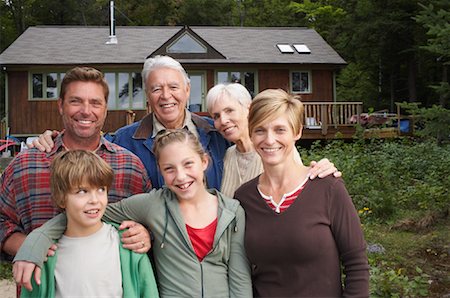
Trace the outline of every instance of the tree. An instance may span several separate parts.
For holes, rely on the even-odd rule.
[[[448,76],[448,67],[450,63],[450,12],[450,4],[446,1],[435,1],[435,5],[431,4],[426,5],[420,4],[418,5],[422,8],[420,12],[414,19],[426,29],[426,33],[428,37],[427,44],[421,47],[423,49],[431,53],[435,56],[436,62],[442,67],[442,74],[441,81],[437,84],[431,85],[432,89],[439,95],[439,102],[442,107],[446,107],[450,94],[450,86]]]

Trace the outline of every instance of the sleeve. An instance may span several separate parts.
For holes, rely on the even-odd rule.
[[[40,227],[32,231],[26,238],[15,257],[13,261],[26,261],[31,262],[42,268],[45,259],[47,255],[47,252],[51,245],[62,236],[66,228],[67,222],[66,214],[61,213],[50,220]]]
[[[140,159],[136,155],[135,167],[138,172],[142,178],[142,191],[139,193],[148,193],[152,189],[152,185],[146,169],[144,165]]]
[[[0,177],[0,251],[3,251],[3,246],[6,239],[12,234],[18,232],[25,234],[20,224],[16,209],[16,200],[15,202],[16,195],[14,185],[14,181],[13,174],[14,170],[13,165],[14,162],[8,166]]]
[[[144,254],[139,263],[139,277],[140,281],[139,282],[141,291],[140,296],[141,297],[155,298],[159,297],[159,295],[155,277],[150,261],[147,255]]]
[[[245,214],[243,208],[239,206],[236,213],[236,225],[232,233],[231,242],[228,276],[230,293],[230,297],[252,297],[252,288],[250,270],[249,262],[246,256],[244,244],[245,222]]]
[[[360,222],[359,217],[350,197],[343,183],[342,179],[336,179],[331,189],[330,202],[330,211],[331,228],[337,245],[345,276],[343,297],[369,297],[369,269],[366,251],[366,244]]]
[[[132,196],[128,198],[112,204],[108,205],[102,219],[108,221],[119,223],[125,220],[132,220],[140,223],[148,227],[150,226],[150,217],[149,217],[151,206],[153,201],[157,195],[157,191],[154,190],[149,193],[143,194],[139,194]]]

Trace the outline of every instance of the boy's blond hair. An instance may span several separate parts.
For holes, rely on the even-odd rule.
[[[89,186],[96,187],[105,186],[108,190],[112,183],[114,176],[114,172],[109,164],[93,152],[85,150],[70,150],[59,153],[53,160],[51,164],[51,172],[50,183],[53,203],[58,207],[63,208],[65,205],[66,195],[72,190],[79,187],[85,183],[89,184],[83,186]]]

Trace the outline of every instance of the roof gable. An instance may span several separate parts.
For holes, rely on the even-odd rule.
[[[206,41],[187,26],[185,26],[172,37],[158,48],[157,50],[150,54],[147,58],[156,56],[157,55],[168,55],[176,59],[227,59]]]
[[[198,64],[288,64],[294,65],[305,64],[325,64],[344,65],[345,61],[331,48],[315,30],[311,29],[295,27],[225,27],[197,26],[187,27],[175,26],[127,27],[116,26],[116,34],[119,40],[118,44],[105,44],[109,36],[109,27],[63,26],[37,26],[30,27],[9,47],[0,55],[0,65],[69,65],[82,64],[87,65],[142,64],[148,55],[167,54],[183,63]],[[191,38],[201,46],[207,47],[207,54],[201,53],[168,53],[167,48],[176,45],[185,36]],[[278,50],[276,44],[305,44],[311,51],[308,55],[296,53],[285,55]]]

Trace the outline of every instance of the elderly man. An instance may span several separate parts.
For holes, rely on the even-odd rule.
[[[190,94],[190,81],[186,72],[179,62],[168,56],[156,56],[145,61],[142,73],[148,105],[152,111],[140,121],[124,127],[116,132],[113,142],[127,148],[142,159],[154,187],[159,188],[164,184],[163,179],[159,172],[152,148],[153,142],[158,132],[168,129],[185,128],[194,133],[198,138],[210,156],[212,161],[206,172],[207,187],[219,189],[222,177],[223,165],[223,158],[226,150],[230,145],[213,126],[213,122],[209,119],[200,117],[188,111],[186,107]]]
[[[38,227],[61,211],[51,203],[50,192],[50,163],[58,152],[63,150],[82,149],[94,151],[111,165],[115,173],[113,184],[109,192],[109,201],[114,202],[138,193],[147,192],[151,189],[151,185],[142,162],[132,153],[104,139],[100,133],[107,114],[107,100],[109,92],[107,84],[102,73],[95,69],[87,67],[77,67],[67,72],[62,82],[60,96],[58,100],[58,108],[64,124],[65,131],[55,138],[55,145],[48,153],[33,149],[20,153],[8,166],[0,178],[0,251],[10,256],[15,255],[29,232]],[[150,247],[148,233],[139,225],[126,233],[133,238],[126,240],[127,247],[139,252],[145,252]]]

